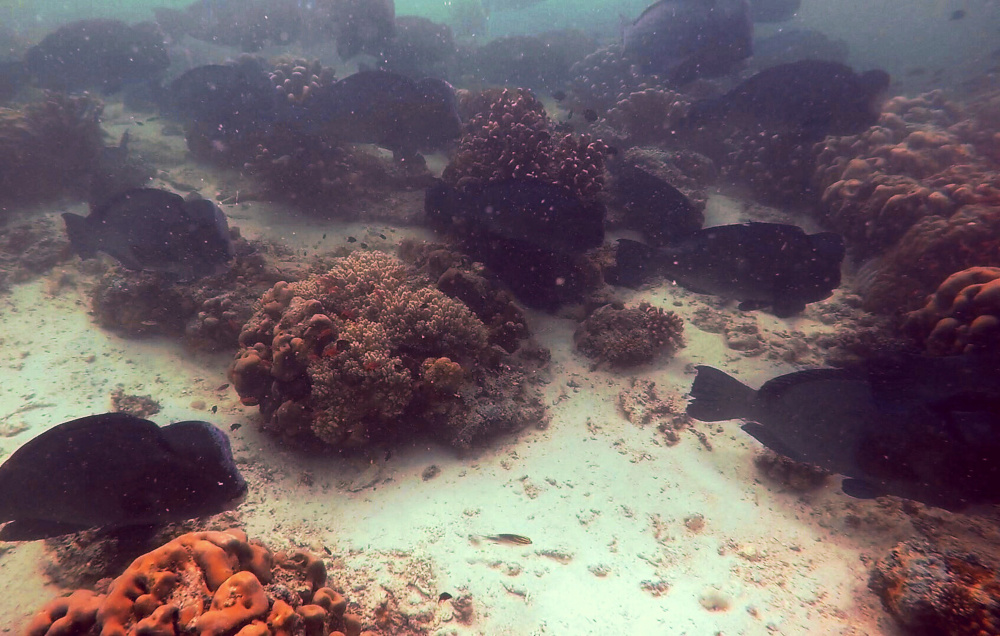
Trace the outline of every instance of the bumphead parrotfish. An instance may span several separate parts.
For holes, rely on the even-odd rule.
[[[769,307],[776,316],[785,317],[798,313],[809,303],[825,299],[839,286],[845,248],[842,236],[829,232],[808,235],[797,225],[753,222],[703,228],[680,241],[659,249],[626,239],[618,240],[616,277],[618,284],[637,285],[645,274],[657,272],[696,293],[711,294],[740,301],[741,311]]]
[[[181,281],[189,281],[214,273],[232,259],[234,251],[226,218],[217,205],[205,199],[186,200],[179,195],[159,189],[132,189],[119,194],[96,208],[86,217],[68,213],[63,214],[71,246],[83,258],[94,258],[99,251],[109,254],[128,269],[161,272],[176,275]]]
[[[887,396],[876,380],[881,371],[862,366],[843,369],[811,369],[772,378],[756,391],[721,371],[707,366],[698,366],[687,414],[702,421],[747,420],[742,428],[768,448],[795,461],[809,463],[847,477],[841,486],[846,494],[860,498],[894,495],[955,511],[974,505],[1000,502],[1000,397],[995,386],[988,390],[956,390],[949,395],[933,394],[923,398],[916,389],[927,379],[915,374],[910,388]],[[903,372],[894,376],[894,387],[904,386]]]
[[[234,461],[228,438],[212,424],[200,421],[177,422],[161,428],[152,422],[122,413],[106,413],[65,422],[28,441],[0,466],[0,522],[8,522],[0,531],[1,540],[32,540],[98,527],[122,527],[158,524],[214,514],[239,505],[248,488]]]

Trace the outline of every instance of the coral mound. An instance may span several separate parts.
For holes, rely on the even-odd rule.
[[[357,448],[375,441],[392,441],[409,438],[424,430],[454,445],[465,447],[481,434],[522,427],[516,410],[494,404],[487,417],[479,401],[497,398],[496,381],[511,389],[499,377],[514,377],[497,362],[505,352],[489,344],[489,329],[465,304],[424,283],[422,279],[395,257],[376,252],[357,252],[338,260],[330,271],[293,284],[280,282],[263,295],[258,310],[240,332],[240,349],[229,375],[244,404],[259,404],[267,430],[288,438],[315,437],[336,448]]]
[[[361,621],[346,612],[347,602],[340,594],[325,586],[327,569],[319,559],[305,552],[272,554],[262,546],[249,543],[245,534],[237,530],[186,533],[139,557],[101,594],[82,589],[50,602],[30,621],[27,636],[123,636],[127,634],[167,636],[196,633],[205,636],[236,634],[266,636],[320,636],[324,635],[361,636]]]
[[[684,345],[682,320],[675,314],[644,302],[633,308],[608,304],[594,311],[578,328],[574,337],[577,347],[585,354],[599,362],[607,362],[614,367],[626,367],[650,362],[661,353],[671,355]]]
[[[929,299],[925,307],[909,313],[903,327],[922,342],[931,355],[943,355],[992,351],[1000,342],[1000,267],[972,267],[953,274],[944,281]]]
[[[995,571],[987,567],[974,555],[937,551],[923,542],[903,542],[893,548],[889,554],[875,565],[869,581],[869,588],[880,597],[886,610],[905,627],[918,633],[952,636],[976,636],[1000,633],[1000,582]]]

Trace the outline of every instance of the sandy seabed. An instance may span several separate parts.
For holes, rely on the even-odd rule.
[[[232,356],[193,353],[168,339],[124,339],[93,324],[86,287],[60,286],[48,277],[17,286],[0,300],[0,458],[60,421],[109,410],[112,390],[151,396],[163,405],[156,422],[206,418],[226,430],[251,489],[239,512],[248,535],[276,549],[304,547],[324,557],[334,587],[369,610],[383,604],[421,620],[385,633],[522,635],[545,634],[898,634],[867,585],[870,560],[916,531],[897,505],[852,500],[840,493],[837,479],[805,495],[763,478],[752,461],[760,446],[733,422],[695,423],[672,445],[654,421],[644,426],[629,421],[618,407],[619,394],[637,379],[654,381],[659,396],[682,412],[697,363],[718,366],[753,386],[797,368],[762,353],[752,355],[727,347],[725,335],[696,328],[696,313],[756,326],[764,342],[834,330],[821,320],[824,304],[812,305],[803,316],[783,321],[761,312],[746,313],[665,284],[623,294],[630,305],[644,299],[685,317],[687,345],[673,357],[623,373],[597,367],[573,348],[574,321],[528,311],[529,324],[538,342],[552,350],[551,382],[543,387],[551,418],[546,428],[492,441],[471,456],[459,457],[450,449],[421,444],[355,459],[310,456],[283,446],[261,433],[256,409],[242,406],[225,375]],[[0,544],[0,624],[4,632],[20,632],[33,612],[63,591],[46,581],[42,543]],[[385,234],[387,227],[337,223],[297,216],[275,218],[273,206],[250,203],[225,208],[248,238],[270,237],[308,251],[320,243],[339,245],[346,237]],[[745,219],[740,201],[714,194],[707,210],[708,225]],[[465,625],[442,593],[471,596],[474,611],[471,623]],[[480,536],[514,532],[531,538],[531,546],[496,544]],[[386,247],[420,231],[397,227],[387,234]],[[181,162],[166,172],[188,180],[197,171]]]

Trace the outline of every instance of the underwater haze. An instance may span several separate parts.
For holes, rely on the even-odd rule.
[[[157,0],[83,3],[0,0],[0,631],[31,636],[133,634],[444,636],[566,634],[997,635],[1000,624],[1000,1],[984,0]]]

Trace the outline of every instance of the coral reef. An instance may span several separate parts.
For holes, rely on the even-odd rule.
[[[310,61],[302,58],[286,58],[277,60],[273,69],[268,73],[268,77],[279,95],[284,95],[287,102],[291,103],[300,104],[306,100],[312,92],[322,87],[332,85],[336,80],[335,73],[331,67],[325,67],[317,60]]]
[[[448,185],[464,190],[480,188],[488,184],[516,178],[532,178],[564,187],[583,200],[595,199],[603,188],[605,156],[608,150],[605,144],[586,135],[578,136],[556,133],[540,101],[527,91],[516,89],[490,89],[477,96],[466,96],[465,100],[488,105],[485,109],[473,115],[466,125],[456,156],[441,176]]]
[[[497,387],[510,388],[513,369],[499,364],[498,351],[488,343],[489,333],[484,323],[464,304],[425,284],[398,259],[378,252],[356,252],[336,262],[330,271],[295,283],[278,282],[261,299],[257,310],[240,332],[240,349],[229,376],[245,405],[260,405],[267,430],[287,438],[317,438],[336,448],[357,448],[376,441],[405,440],[423,431],[463,449],[484,435],[521,428],[538,417],[524,388],[508,399],[525,404],[526,416],[507,404],[488,404],[503,393]]]
[[[673,133],[678,124],[687,116],[691,104],[689,98],[682,94],[668,89],[650,87],[627,94],[605,113],[604,117],[595,125],[595,131],[616,143],[630,146],[637,144],[654,144],[671,141],[674,137]]]
[[[64,232],[57,224],[53,217],[45,216],[34,219],[21,221],[10,221],[0,228],[0,290],[6,290],[10,285],[30,280],[51,270],[58,264],[66,261],[70,256],[69,244]]]
[[[969,636],[1000,633],[1000,580],[995,569],[989,567],[975,555],[948,551],[938,551],[925,542],[912,541],[897,544],[888,555],[877,562],[870,575],[869,588],[878,595],[887,611],[904,627],[917,633],[938,634],[952,636]]]
[[[246,535],[239,530],[194,532],[185,534],[137,558],[102,594],[83,589],[51,602],[35,615],[27,629],[28,636],[55,636],[59,634],[155,634],[163,636],[190,633],[219,635],[236,633],[275,636],[301,633],[313,635],[334,634],[357,636],[363,634],[359,619],[346,611],[348,603],[340,594],[325,586],[327,573],[322,561],[305,552],[273,554],[262,546],[248,542]]]
[[[929,298],[925,307],[907,314],[903,327],[933,355],[945,355],[993,351],[1000,343],[1000,267],[972,267],[953,274],[947,278]]]
[[[103,132],[99,123],[104,104],[88,94],[72,97],[56,93],[46,93],[41,101],[29,103],[21,109],[0,108],[0,202],[26,204],[52,200],[62,196],[72,195],[82,199],[86,197],[93,170],[98,166],[103,144]]]
[[[459,74],[467,85],[477,82],[537,89],[560,87],[571,75],[570,68],[596,48],[596,39],[591,35],[579,30],[547,31],[536,35],[514,35],[495,38],[459,57]]]
[[[724,175],[730,180],[747,186],[757,200],[770,204],[811,203],[815,197],[810,186],[816,167],[816,158],[813,148],[815,144],[805,140],[797,133],[753,132],[736,131],[723,142],[729,151],[722,162]]]
[[[421,77],[445,77],[444,69],[455,57],[457,50],[455,40],[451,29],[448,25],[436,23],[426,18],[414,15],[396,16],[394,34],[381,61],[381,68],[417,79]]]
[[[964,206],[948,218],[934,215],[921,219],[906,232],[895,246],[883,256],[878,270],[864,290],[864,309],[877,313],[890,314],[918,309],[928,296],[951,274],[970,267],[1000,267],[1000,206],[972,205]]]
[[[830,473],[814,465],[795,461],[764,447],[754,455],[754,463],[760,473],[771,480],[797,492],[805,492],[817,489],[826,483],[829,477]]]
[[[282,249],[260,243],[237,239],[236,244],[236,257],[231,268],[225,272],[188,283],[179,283],[159,273],[126,270],[115,265],[104,273],[93,289],[92,306],[95,319],[100,326],[129,336],[164,335],[183,338],[186,345],[199,350],[215,351],[235,349],[241,325],[252,315],[254,303],[269,286],[298,272],[304,275],[303,265],[281,262]]]
[[[632,93],[665,85],[666,81],[655,75],[644,74],[637,70],[634,64],[624,56],[621,44],[614,44],[599,49],[571,67],[570,73],[574,104],[601,112],[609,110]]]
[[[916,98],[897,97],[887,102],[877,125],[858,135],[829,139],[817,147],[817,165],[812,184],[822,195],[823,218],[833,229],[844,234],[849,243],[868,254],[877,253],[895,244],[912,226],[925,217],[948,217],[962,206],[979,203],[993,205],[1000,203],[1000,178],[971,144],[961,138],[962,111],[936,91]]]
[[[660,354],[672,355],[676,350],[684,346],[682,320],[675,314],[644,302],[633,308],[608,304],[594,311],[579,327],[573,338],[579,350],[599,363],[606,362],[615,367],[628,367],[653,361]]]

